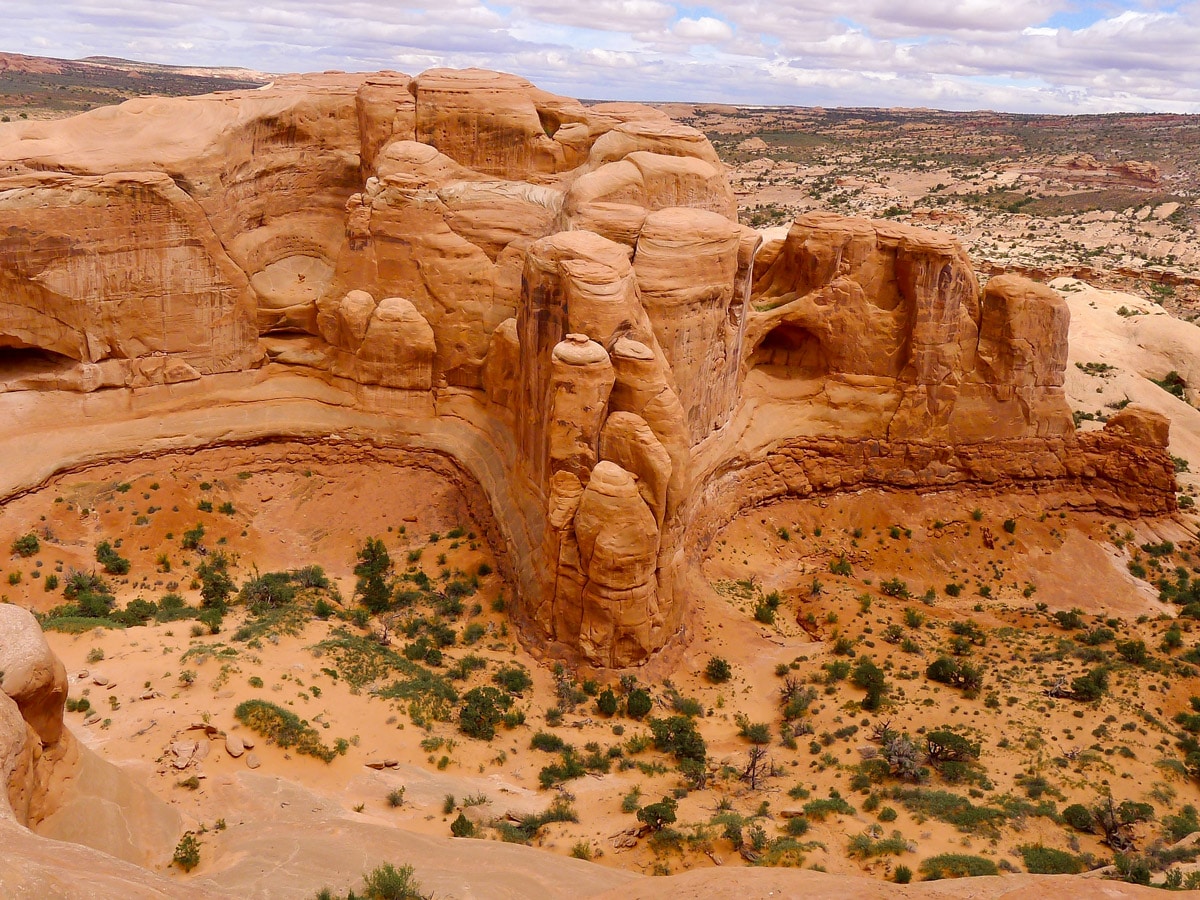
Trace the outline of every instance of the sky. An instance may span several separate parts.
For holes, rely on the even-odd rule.
[[[242,66],[266,72],[393,69],[412,74],[434,67],[483,67],[520,74],[546,90],[591,99],[728,102],[737,104],[985,109],[1029,113],[1200,112],[1200,1],[1120,0],[1113,2],[1054,0],[716,0],[698,5],[652,0],[503,0],[268,0],[3,0],[5,25],[0,50],[65,58],[104,55],[168,64]]]

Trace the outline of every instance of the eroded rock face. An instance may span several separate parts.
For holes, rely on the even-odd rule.
[[[785,240],[759,250],[760,235],[737,223],[736,203],[717,155],[703,134],[638,104],[584,104],[541,91],[515,75],[434,69],[414,78],[397,72],[287,77],[264,89],[193,98],[140,100],[60,122],[0,126],[0,417],[58,449],[60,466],[135,447],[165,448],[278,435],[340,435],[447,455],[474,478],[489,501],[518,594],[512,611],[526,641],[570,660],[608,667],[636,666],[680,633],[687,611],[682,578],[696,563],[710,525],[764,499],[875,484],[910,490],[961,484],[1068,490],[1075,500],[1130,514],[1174,508],[1162,423],[1128,410],[1097,436],[1077,437],[1062,393],[1068,314],[1057,294],[1021,278],[995,278],[982,291],[963,250],[949,237],[909,227],[815,213],[798,219]],[[2,497],[47,467],[30,465],[0,484]]]
[[[796,382],[814,383],[808,412],[845,437],[907,440],[936,438],[952,442],[1062,435],[1074,430],[1063,394],[1069,315],[1065,302],[1050,289],[1013,276],[999,276],[982,292],[960,245],[945,236],[908,226],[814,213],[798,218],[783,244],[769,249],[755,281],[747,332],[750,347],[745,365],[762,373],[762,382],[781,391],[796,390]]]

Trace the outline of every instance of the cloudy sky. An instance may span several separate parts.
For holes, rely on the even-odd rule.
[[[756,104],[928,107],[1043,112],[1167,111],[1200,113],[1200,1],[1123,0],[1090,2],[1067,0],[719,0],[696,6],[659,0],[504,0],[265,0],[3,0],[5,25],[0,50],[70,58],[103,55],[187,65],[238,65],[271,72],[393,68],[412,74],[433,66],[480,66],[519,73],[550,90],[588,98],[715,101]]]

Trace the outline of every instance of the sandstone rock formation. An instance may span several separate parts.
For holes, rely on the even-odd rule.
[[[347,438],[441,454],[477,481],[519,592],[512,611],[526,641],[562,658],[608,668],[641,664],[687,625],[687,578],[713,529],[745,506],[778,497],[871,485],[917,490],[945,487],[1057,491],[1067,502],[1133,515],[1173,509],[1172,471],[1157,421],[1132,411],[1098,435],[1076,435],[1063,395],[1068,313],[1056,293],[1019,278],[996,278],[982,291],[962,249],[948,237],[892,224],[810,214],[761,252],[759,234],[740,225],[721,163],[703,134],[635,104],[583,104],[538,90],[521,78],[478,71],[432,70],[414,78],[394,72],[283,78],[266,89],[189,98],[138,100],[66,121],[0,128],[0,202],[7,228],[0,246],[0,411],[12,430],[0,439],[8,458],[0,498],[36,483],[58,468],[110,456],[284,436]]]
[[[67,693],[67,677],[61,661],[52,653],[33,614],[11,604],[0,602],[0,787],[0,826],[13,822],[44,836],[82,844],[140,865],[157,865],[168,859],[181,830],[179,814],[144,788],[79,744],[62,719]]]

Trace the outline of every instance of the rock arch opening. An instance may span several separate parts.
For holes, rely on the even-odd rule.
[[[751,358],[751,367],[765,370],[774,377],[802,379],[822,378],[829,374],[830,366],[827,352],[818,337],[809,329],[788,323],[782,323],[771,330],[758,345]]]
[[[0,385],[7,389],[18,388],[25,380],[42,376],[54,376],[64,372],[78,365],[78,361],[68,356],[39,347],[27,345],[9,336],[0,335]]]

